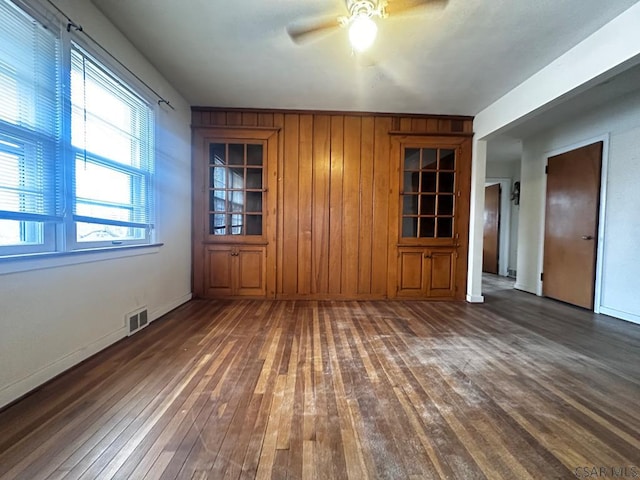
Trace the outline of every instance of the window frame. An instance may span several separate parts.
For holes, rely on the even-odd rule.
[[[158,105],[138,78],[115,60],[108,58],[72,29],[68,31],[54,13],[44,8],[41,12],[21,0],[7,0],[44,29],[51,31],[57,42],[58,53],[55,59],[60,102],[56,107],[58,114],[58,137],[38,138],[43,136],[31,132],[17,125],[0,122],[0,136],[25,145],[37,146],[39,142],[54,142],[55,160],[54,173],[43,181],[47,183],[54,183],[56,202],[60,202],[60,216],[43,216],[41,239],[39,244],[21,244],[0,246],[0,261],[56,255],[68,255],[75,252],[84,252],[99,249],[111,250],[131,247],[158,246],[156,235],[156,143],[158,124]],[[72,145],[71,57],[74,48],[88,58],[113,81],[138,99],[148,108],[146,132],[143,138],[147,168],[132,166],[86,152],[87,160],[97,165],[124,172],[133,179],[138,178],[144,185],[145,192],[138,203],[146,210],[145,223],[132,225],[136,222],[106,221],[101,225],[105,224],[142,229],[140,238],[106,240],[102,241],[77,241],[78,224],[87,218],[74,212],[77,199],[75,188],[76,161],[79,155],[85,156],[85,151]],[[29,221],[29,215],[16,212],[15,219]],[[132,199],[126,206],[132,208],[136,202]],[[0,145],[0,153],[11,148]]]
[[[11,215],[8,211],[2,219],[28,223],[32,222],[41,225],[42,231],[41,242],[36,244],[29,244],[25,243],[9,245],[0,245],[0,258],[19,258],[20,256],[54,252],[58,250],[59,226],[63,215],[47,214],[38,215],[16,212]],[[49,171],[51,175],[43,178],[44,183],[63,185],[64,161],[61,155],[61,138],[39,132],[17,124],[7,123],[0,119],[0,139],[4,138],[12,142],[30,146],[34,149],[42,148],[41,145],[48,144],[51,152],[58,153],[54,156],[55,166]],[[62,84],[64,53],[62,34],[63,30],[59,24],[51,20],[47,14],[39,11],[26,2],[11,0],[7,1],[23,14],[36,22],[56,39],[58,51],[55,67],[61,84],[56,85],[57,93],[62,101],[64,94],[64,88]],[[53,196],[56,202],[63,203],[62,192],[57,190],[54,185],[54,191]],[[57,105],[60,123],[64,124],[61,105]]]
[[[98,52],[90,47],[77,33],[71,32],[69,36],[69,48],[63,49],[67,57],[65,63],[69,66],[66,70],[68,90],[65,94],[69,100],[66,105],[68,109],[68,126],[69,130],[67,147],[68,151],[65,157],[67,175],[67,214],[65,218],[65,242],[68,250],[83,250],[95,248],[149,245],[155,241],[155,149],[155,142],[157,126],[157,104],[148,96],[142,93],[144,88],[132,75],[108,61]],[[72,114],[73,105],[71,99],[71,56],[74,48],[96,64],[99,69],[131,94],[146,104],[150,113],[148,139],[150,158],[147,159],[148,166],[147,170],[119,162],[74,146],[71,142]],[[77,240],[77,224],[91,218],[75,213],[78,196],[74,192],[77,157],[82,156],[89,162],[116,171],[120,171],[146,178],[146,203],[145,207],[148,211],[148,224],[144,225],[133,222],[113,221],[108,220],[103,223],[91,222],[98,226],[109,225],[144,229],[144,237],[139,239],[125,239],[81,242]]]

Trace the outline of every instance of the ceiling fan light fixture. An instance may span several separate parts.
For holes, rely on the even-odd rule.
[[[354,50],[358,52],[362,52],[368,49],[374,42],[377,34],[377,25],[369,15],[363,14],[359,14],[354,17],[349,27],[349,40]]]

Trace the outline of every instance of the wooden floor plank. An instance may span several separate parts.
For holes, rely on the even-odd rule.
[[[576,469],[606,468],[613,478],[612,468],[640,468],[640,327],[518,291],[499,277],[487,276],[484,305],[448,302],[193,300],[138,333],[95,356],[0,412],[0,479],[219,479],[287,478],[320,479],[412,478],[425,479],[575,478]]]

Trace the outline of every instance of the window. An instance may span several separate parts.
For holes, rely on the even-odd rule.
[[[75,231],[71,243],[82,244],[123,244],[146,239],[151,223],[150,205],[152,165],[152,118],[150,110],[146,103],[105,70],[94,60],[75,45],[71,53],[71,141],[73,181],[73,216]]]
[[[60,198],[61,174],[60,165],[61,85],[58,67],[61,61],[60,42],[55,35],[10,3],[3,1],[0,5],[0,17],[3,25],[0,29],[0,123],[0,254],[31,253],[54,248],[54,225],[63,219]]]
[[[153,112],[148,103],[129,86],[127,82],[94,57],[61,28],[62,33],[53,25],[40,23],[33,12],[27,13],[8,0],[0,0],[0,129],[0,256],[75,250],[89,248],[150,243],[153,229]]]

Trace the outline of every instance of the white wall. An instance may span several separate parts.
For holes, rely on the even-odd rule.
[[[190,107],[179,95],[129,43],[87,0],[67,0],[55,2],[92,36],[175,106],[176,112],[162,107],[157,114],[157,137],[156,168],[158,189],[157,206],[158,240],[165,245],[140,255],[62,266],[47,263],[48,268],[10,273],[1,273],[25,267],[27,263],[0,263],[0,408],[70,367],[125,336],[124,314],[146,305],[152,320],[190,299],[190,235],[191,225],[190,202]],[[92,259],[96,255],[87,255],[82,260]]]
[[[472,161],[469,248],[467,284],[467,302],[482,302],[482,249],[484,192],[484,182],[486,177],[487,141],[496,136],[550,109],[568,99],[619,73],[640,61],[640,31],[637,27],[640,22],[640,1],[617,17],[479,113],[475,116]],[[523,238],[522,232],[529,233],[528,225],[523,226],[520,218],[518,243],[531,242],[530,238]],[[531,174],[530,179],[535,182],[536,176]],[[521,168],[524,176],[525,165]]]
[[[523,141],[522,179],[517,278],[516,287],[534,293],[539,292],[539,280],[542,258],[541,239],[544,231],[543,216],[546,185],[544,166],[550,153],[569,149],[599,137],[609,137],[609,149],[603,155],[609,159],[606,168],[604,235],[600,240],[602,268],[600,306],[600,312],[640,323],[640,213],[640,196],[637,191],[640,184],[640,90],[617,100],[561,126]]]
[[[497,178],[508,178],[510,181],[510,189],[507,196],[510,197],[515,182],[520,180],[520,159],[515,159],[511,161],[500,161],[492,162],[489,157],[486,168],[486,177],[494,179]],[[509,200],[510,202],[510,211],[508,239],[508,255],[507,270],[517,270],[517,255],[518,233],[519,213],[520,207]]]

